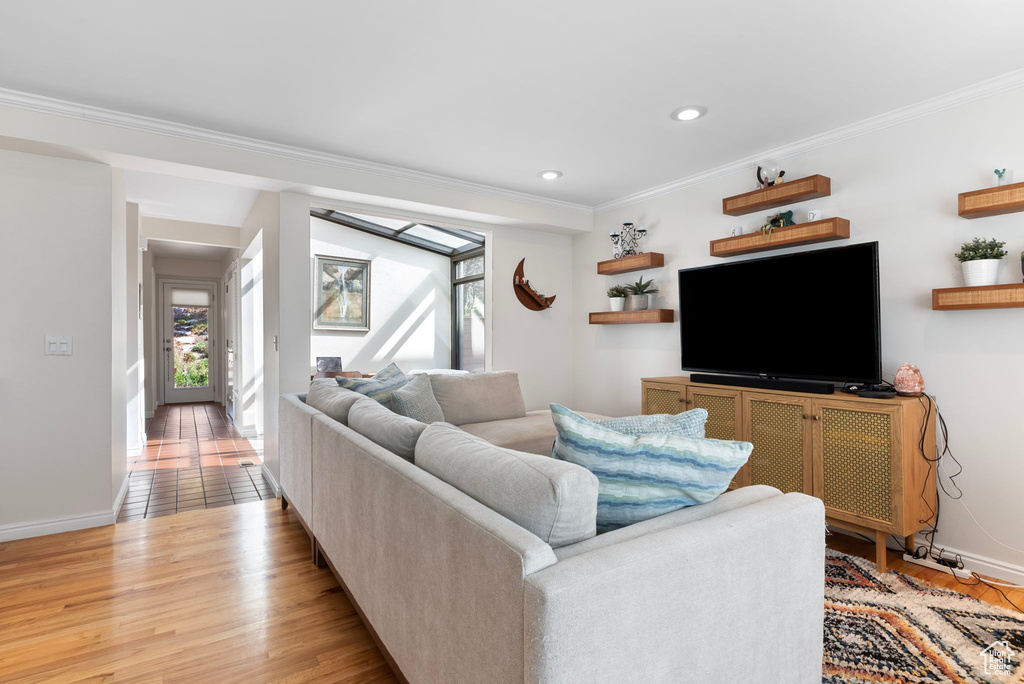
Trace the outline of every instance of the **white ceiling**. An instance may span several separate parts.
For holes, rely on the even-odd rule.
[[[149,239],[148,248],[154,258],[165,258],[188,259],[207,261],[222,261],[232,250],[226,247],[196,244],[173,241]]]
[[[186,0],[161,6],[125,0],[78,2],[0,4],[0,86],[590,205],[605,202],[1024,67],[1024,51],[1016,50],[1024,20],[1024,2],[1003,0],[980,3],[921,0],[838,2],[791,0],[729,2],[638,0],[629,3],[593,0],[405,3],[251,0],[241,12],[236,4]],[[670,121],[667,114],[684,103],[708,106],[708,117],[689,124]],[[535,174],[550,167],[564,171],[563,179],[542,182]]]
[[[259,194],[259,190],[200,180],[129,170],[125,174],[126,198],[128,202],[139,203],[142,216],[239,227],[247,216]]]

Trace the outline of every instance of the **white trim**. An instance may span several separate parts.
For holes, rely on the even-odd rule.
[[[118,515],[129,490],[130,474],[126,474],[124,477],[120,488],[115,500],[112,510],[112,516],[115,520]]]
[[[25,523],[17,523],[0,526],[0,542],[36,537],[114,524],[129,488],[129,477],[126,473],[111,509],[99,512],[55,518]]]
[[[155,410],[148,410],[145,412],[145,416],[148,420],[149,419],[153,418],[155,414]]]
[[[275,497],[279,497],[281,493],[281,487],[267,466],[267,465],[264,461],[261,466],[261,471],[265,480],[267,480],[271,485],[275,493]]]
[[[751,169],[760,161],[766,158],[778,159],[796,155],[888,128],[981,99],[1004,93],[1024,86],[1024,68],[932,98],[813,136],[725,164],[667,183],[594,206],[594,213],[599,214],[641,202],[731,174]]]
[[[273,156],[300,162],[317,164],[349,171],[372,174],[439,187],[451,190],[489,196],[547,208],[588,215],[593,215],[593,209],[588,206],[409,169],[226,133],[170,121],[102,108],[0,87],[0,105],[62,117],[203,143],[218,145],[248,152]]]

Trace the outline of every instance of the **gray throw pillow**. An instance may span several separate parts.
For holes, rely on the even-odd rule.
[[[306,404],[312,408],[317,409],[331,418],[343,424],[347,424],[350,409],[355,402],[366,397],[361,394],[340,387],[332,380],[328,382],[313,382],[306,396]]]
[[[440,406],[434,396],[430,380],[427,375],[416,375],[402,387],[392,392],[391,397],[391,409],[396,413],[413,419],[426,424],[444,421],[444,416]]]
[[[348,427],[395,454],[409,461],[413,461],[415,446],[426,425],[407,417],[399,415],[375,401],[366,397],[362,397],[351,406],[348,418]]]
[[[596,535],[598,479],[585,468],[549,457],[500,448],[446,423],[436,423],[426,428],[416,445],[415,454],[416,465],[531,532],[554,548],[570,545]]]
[[[429,375],[434,395],[442,410],[445,421],[457,425],[521,418],[526,415],[525,404],[520,387],[517,373],[513,370],[459,375]]]
[[[396,364],[392,363],[371,378],[355,378],[335,377],[336,383],[342,387],[370,397],[385,406],[389,406],[391,393],[406,383],[409,378],[400,370]]]

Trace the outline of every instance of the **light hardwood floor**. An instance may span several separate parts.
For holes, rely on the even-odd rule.
[[[395,682],[389,668],[330,571],[311,564],[309,541],[293,513],[281,510],[278,499],[209,509],[26,540],[0,543],[0,682],[37,683],[192,683],[211,684],[279,682]]]
[[[278,682],[296,684],[303,682],[384,683],[396,680],[329,570],[315,568],[310,559],[309,541],[293,513],[281,510],[276,499],[121,523],[117,525],[0,544],[0,683],[187,683],[214,684]],[[986,586],[962,587],[950,576],[902,561],[896,553],[889,554],[890,568],[1009,607],[1000,595]],[[874,545],[836,533],[828,538],[831,548],[873,559]],[[1024,590],[1006,590],[1013,600],[1024,607]]]

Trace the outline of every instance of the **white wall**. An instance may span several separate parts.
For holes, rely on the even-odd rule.
[[[495,228],[488,237],[489,244],[487,269],[489,273],[486,314],[489,318],[490,368],[494,370],[517,370],[528,410],[547,409],[550,402],[573,406],[572,368],[573,302],[573,242],[569,236],[522,229]],[[525,257],[524,273],[534,286],[545,295],[556,295],[552,308],[537,312],[525,308],[515,297],[512,280],[517,263]]]
[[[393,361],[406,371],[416,368],[449,368],[451,360],[451,261],[448,257],[342,226],[317,218],[310,218],[309,272],[314,273],[316,254],[367,260],[371,261],[370,332],[311,330],[309,357],[310,373],[315,372],[316,356],[340,356],[346,370],[377,372]]]
[[[143,312],[143,344],[145,360],[144,384],[145,388],[145,415],[147,419],[153,417],[157,403],[157,393],[156,382],[160,379],[158,342],[159,332],[156,327],[156,276],[152,251],[146,250],[142,256]]]
[[[158,277],[180,277],[213,280],[219,280],[224,272],[221,261],[156,257],[154,261],[155,270]]]
[[[804,221],[806,208],[823,208],[825,215],[849,218],[852,238],[832,246],[877,240],[880,244],[883,368],[890,373],[907,361],[919,366],[929,391],[937,397],[951,432],[951,445],[966,469],[960,479],[966,503],[995,538],[1024,550],[1024,512],[1019,491],[1024,478],[1024,448],[1019,430],[1024,409],[1020,386],[1024,373],[1024,318],[1019,310],[943,312],[930,310],[931,288],[963,285],[953,254],[961,243],[977,236],[1005,239],[1010,255],[1002,271],[1002,282],[1021,282],[1019,256],[1024,246],[1021,214],[968,221],[957,217],[957,193],[990,186],[993,167],[1015,167],[1024,172],[1024,129],[1016,119],[1024,104],[1024,91],[1016,90],[780,161],[791,179],[820,172],[832,178],[832,196],[793,206],[795,218]],[[625,221],[645,224],[651,231],[642,248],[666,253],[666,267],[647,272],[661,288],[658,306],[677,307],[676,269],[726,261],[708,257],[708,241],[726,236],[737,223],[751,229],[765,219],[763,212],[733,219],[721,213],[721,198],[751,190],[754,170],[718,179],[596,216],[594,234],[574,239],[575,299],[573,330],[573,383],[576,408],[616,415],[640,412],[640,377],[680,374],[678,325],[589,326],[586,312],[606,310],[605,288],[637,276],[597,277],[594,263],[611,257],[608,233]],[[961,504],[944,497],[939,543],[1024,570],[1024,553],[1002,547],[979,530]],[[771,353],[770,331],[748,331],[751,353]],[[771,283],[750,283],[752,296],[767,296]],[[842,275],[831,281],[808,286],[842,287]],[[736,330],[742,330],[742,321],[725,321]],[[995,564],[987,570],[999,576]]]
[[[102,165],[0,150],[0,230],[4,247],[0,252],[0,276],[5,294],[5,315],[17,325],[2,340],[4,364],[0,364],[0,411],[5,429],[0,430],[0,479],[4,490],[0,500],[0,540],[113,523],[115,499],[125,478],[125,239],[123,173]],[[43,356],[45,334],[74,335],[73,356]]]

